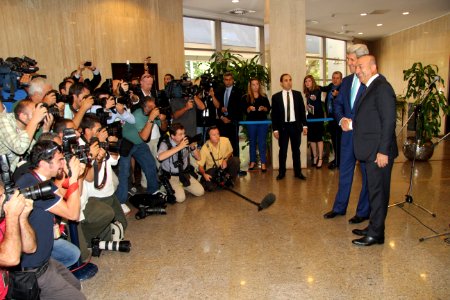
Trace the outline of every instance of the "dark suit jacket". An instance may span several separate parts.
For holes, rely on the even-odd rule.
[[[228,114],[227,118],[235,122],[241,121],[243,117],[243,112],[245,111],[246,103],[242,99],[242,94],[237,87],[233,86],[229,98],[228,106],[227,108]],[[222,107],[224,107],[224,100],[225,88],[221,88],[215,95],[219,103],[220,101],[220,106],[218,110],[219,114],[219,118],[223,115],[222,111]]]
[[[354,152],[357,159],[361,161],[375,161],[377,153],[387,154],[391,160],[398,156],[398,151],[395,134],[396,118],[396,108],[395,104],[396,98],[394,90],[384,77],[378,76],[369,86],[358,101],[354,104],[355,116],[353,123]]]
[[[338,96],[334,102],[334,117],[338,124],[343,117],[349,118],[353,120],[354,114],[352,111],[350,103],[351,86],[353,81],[353,76],[357,76],[353,74],[345,77],[342,82],[340,87]]]
[[[282,90],[272,96],[272,110],[271,114],[273,131],[277,131],[284,130],[285,118],[285,111],[282,94]],[[298,91],[292,90],[294,107],[296,123],[299,129],[302,130],[303,126],[307,126],[306,118],[306,114],[304,102],[301,93]]]

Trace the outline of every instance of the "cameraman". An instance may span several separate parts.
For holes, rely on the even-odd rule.
[[[171,81],[168,85],[168,95],[170,98],[170,104],[173,114],[173,123],[179,123],[183,125],[186,131],[186,135],[192,137],[196,135],[197,120],[197,109],[202,111],[205,109],[205,105],[197,95],[194,95],[191,99],[188,97],[183,97],[182,87],[179,81]]]
[[[53,198],[49,200],[37,199],[34,202],[34,208],[29,218],[30,225],[35,230],[37,245],[37,249],[35,253],[22,255],[21,262],[21,267],[23,271],[35,272],[40,290],[40,299],[85,299],[84,295],[80,292],[81,287],[80,282],[63,265],[51,258],[51,255],[54,239],[53,231],[55,215],[71,220],[78,220],[80,212],[80,195],[78,177],[84,173],[84,165],[79,163],[81,162],[73,156],[69,163],[72,173],[69,179],[69,187],[66,195],[67,201],[62,200],[61,194],[56,186],[52,183]],[[17,182],[18,188],[23,188],[36,185],[37,183],[60,176],[64,172],[65,162],[61,147],[52,141],[39,141],[33,148],[30,154],[30,159],[31,167],[30,171],[22,176]]]
[[[21,100],[17,105],[13,113],[0,114],[0,154],[6,154],[10,163],[11,172],[14,172],[21,157],[25,155],[30,150],[34,143],[33,137],[38,129],[41,122],[44,120],[44,131],[48,131],[50,126],[47,126],[53,122],[53,118],[47,114],[47,109],[40,104],[35,105],[31,100]]]
[[[218,175],[219,168],[225,171],[225,177],[229,178],[232,183],[235,179],[239,170],[240,163],[239,158],[233,156],[233,149],[228,138],[222,137],[221,138],[219,130],[215,125],[209,128],[209,139],[202,147],[200,153],[201,158],[198,162],[198,166],[199,172],[202,176],[202,183],[207,191],[212,191],[216,189],[217,185],[221,183],[217,175]]]
[[[101,125],[111,124],[115,122],[118,118],[120,121],[127,122],[134,125],[135,119],[134,117],[124,104],[117,102],[116,101],[113,96],[109,94],[106,90],[98,89],[94,92],[95,98],[99,100],[99,103],[93,105],[87,112],[92,113],[99,115],[98,110],[101,109],[104,113],[108,115],[106,122],[101,121]]]
[[[32,253],[36,251],[36,240],[34,232],[28,221],[28,217],[33,208],[33,202],[21,195],[17,190],[8,201],[5,192],[5,188],[2,182],[0,182],[0,202],[2,213],[0,220],[0,299],[4,299],[8,291],[8,271],[3,267],[10,267],[18,265],[20,261],[21,252],[28,253]]]
[[[162,141],[159,147],[157,159],[161,162],[162,175],[168,177],[171,185],[175,192],[176,202],[182,202],[186,199],[185,190],[196,196],[202,196],[204,193],[204,189],[197,179],[190,175],[190,172],[192,168],[189,163],[189,153],[198,161],[200,160],[200,154],[195,144],[189,144],[189,140],[186,136],[184,126],[178,123],[174,123],[169,129],[170,136]]]

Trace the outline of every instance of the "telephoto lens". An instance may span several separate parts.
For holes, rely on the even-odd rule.
[[[51,180],[47,180],[47,181],[42,182],[35,185],[20,190],[20,193],[26,198],[34,200],[41,200],[50,199],[55,197],[55,195],[52,190],[52,187]]]
[[[130,252],[131,248],[131,242],[127,240],[123,241],[102,241],[101,242],[99,238],[93,238],[91,242],[92,248],[92,256],[94,256],[99,257],[101,253],[102,250],[114,251],[125,252]]]

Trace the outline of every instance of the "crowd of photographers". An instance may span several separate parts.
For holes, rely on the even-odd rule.
[[[159,91],[154,88],[154,77],[146,70],[140,78],[108,79],[102,83],[101,73],[92,62],[83,62],[54,89],[43,76],[30,75],[37,70],[34,60],[22,58],[17,61],[0,61],[0,86],[2,94],[0,106],[0,156],[1,174],[0,197],[1,202],[0,235],[0,297],[32,299],[37,295],[42,299],[84,299],[79,281],[69,270],[78,266],[92,254],[98,256],[102,250],[130,251],[131,242],[124,240],[123,233],[127,226],[128,200],[140,209],[136,219],[155,212],[155,206],[162,212],[167,203],[183,202],[186,198],[185,190],[195,196],[202,196],[206,190],[212,191],[221,185],[231,186],[239,171],[237,135],[238,123],[246,109],[240,102],[243,95],[233,88],[233,79],[230,73],[224,75],[225,88],[219,92],[215,91],[211,78],[204,77],[197,87],[186,80],[175,80],[169,73],[164,77],[165,88]],[[145,189],[140,197],[128,198],[135,193],[136,187]],[[76,237],[69,237],[68,223],[75,228]],[[90,80],[84,77],[89,72]],[[13,82],[19,76],[21,81]]]

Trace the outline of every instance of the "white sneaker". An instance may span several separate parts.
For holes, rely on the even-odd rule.
[[[121,204],[122,209],[125,215],[128,215],[126,214],[130,213],[131,210],[130,209],[126,204]]]

